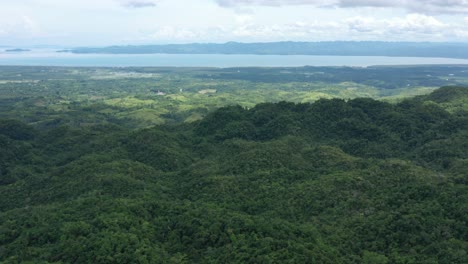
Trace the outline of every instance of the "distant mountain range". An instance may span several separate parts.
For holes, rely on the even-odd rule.
[[[14,49],[10,49],[4,50],[7,52],[28,52],[31,50],[27,49],[16,48]]]
[[[95,53],[104,54],[153,54],[157,53],[170,54],[244,54],[267,55],[324,55],[347,56],[380,56],[403,57],[430,57],[459,58],[468,59],[468,43],[448,43],[426,42],[392,42],[366,41],[362,42],[346,41],[333,41],[329,42],[280,42],[258,43],[248,43],[230,42],[222,44],[206,43],[154,45],[125,46],[93,47],[84,47],[58,51],[61,52],[69,52],[81,54]]]

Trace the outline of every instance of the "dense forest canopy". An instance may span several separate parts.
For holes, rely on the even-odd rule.
[[[74,122],[48,124],[25,122],[28,118],[2,118],[0,124],[0,260],[4,263],[335,263],[465,263],[468,258],[468,226],[466,221],[468,198],[467,180],[468,162],[468,87],[443,87],[429,94],[392,103],[366,98],[348,99],[321,99],[312,103],[287,102],[263,103],[250,107],[235,105],[220,108],[193,122],[172,122],[141,129],[125,126],[116,118],[103,123],[76,126]],[[86,118],[96,110],[75,107],[70,119]]]

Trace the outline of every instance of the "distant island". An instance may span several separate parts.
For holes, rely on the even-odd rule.
[[[17,49],[10,49],[4,50],[7,52],[28,52],[31,50],[27,49],[15,48]]]
[[[221,44],[209,43],[175,44],[157,45],[135,45],[121,46],[97,47],[84,47],[58,51],[59,52],[69,52],[79,54],[87,54],[91,53],[106,54],[154,54],[158,53],[165,54],[241,54],[264,55],[317,55],[340,56],[379,56],[402,57],[429,57],[452,58],[468,59],[468,43],[416,42],[393,42],[371,41],[331,41],[327,42],[280,42],[258,43],[248,43],[230,42]]]

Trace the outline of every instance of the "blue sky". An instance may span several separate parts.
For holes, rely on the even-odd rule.
[[[468,42],[468,0],[223,0],[0,0],[0,45],[26,46],[44,44],[70,46],[100,46],[107,45],[177,43],[238,41],[242,42],[273,41],[377,40],[392,41],[447,41]]]

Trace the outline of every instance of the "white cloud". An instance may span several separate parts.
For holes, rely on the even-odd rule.
[[[205,33],[206,32],[194,29],[175,27],[169,26],[160,27],[155,29],[150,33],[149,38],[150,40],[167,41],[171,40],[178,41],[182,41],[192,39],[199,39],[204,37]]]
[[[176,42],[281,41],[367,40],[421,41],[468,41],[468,15],[450,16],[439,16],[433,10],[462,13],[466,9],[468,0],[283,0],[96,0],[0,0],[0,43],[71,43],[75,45],[104,45],[141,43]]]
[[[338,1],[330,0],[216,0],[217,3],[222,6],[228,7],[244,5],[260,5],[271,6],[292,5],[319,5],[317,6],[334,4]]]
[[[254,20],[254,17],[252,15],[246,14],[239,14],[235,16],[236,22],[236,23],[241,25],[252,24]]]
[[[468,37],[468,30],[460,29],[455,29],[453,32],[454,37],[459,38],[463,38],[467,39]]]
[[[293,23],[275,24],[271,25],[254,23],[253,17],[236,16],[237,23],[231,26],[207,28],[187,28],[165,27],[154,29],[150,35],[150,39],[168,42],[172,40],[191,42],[209,39],[216,40],[261,41],[283,41],[287,40],[306,41],[339,40],[353,40],[428,41],[443,40],[449,38],[467,38],[467,32],[462,25],[448,25],[431,16],[416,14],[409,14],[404,17],[400,17],[388,19],[379,19],[361,16],[357,16],[336,21],[314,21],[310,22],[300,21]]]
[[[444,36],[449,37],[455,35],[452,33],[460,27],[453,25],[452,26],[444,23],[431,16],[416,14],[409,14],[404,17],[397,17],[389,19],[380,19],[361,17],[350,18],[344,21],[348,24],[350,30],[361,34],[362,37],[379,39],[402,40],[422,41],[443,39]]]
[[[0,36],[5,37],[13,36],[24,37],[31,37],[38,36],[42,33],[39,24],[30,17],[25,15],[21,16],[14,19],[4,20],[0,20]]]
[[[159,0],[114,0],[117,2],[121,4],[122,6],[132,8],[140,8],[155,7],[159,2]]]
[[[430,34],[441,33],[446,30],[449,26],[441,22],[433,17],[424,15],[416,14],[411,14],[403,18],[396,18],[392,20],[388,21],[387,25],[390,32],[410,34],[415,33]]]
[[[371,7],[387,7],[404,9],[415,13],[438,14],[448,13],[459,14],[468,14],[468,0],[214,0],[220,5],[226,7],[241,6],[256,5],[263,6],[307,5],[318,7],[335,7],[348,8]]]
[[[365,17],[359,16],[346,19],[344,21],[348,26],[349,30],[362,33],[371,33],[381,35],[385,35],[389,37],[397,35],[402,35],[409,36],[412,34],[426,34],[429,36],[432,34],[441,33],[450,29],[450,25],[444,23],[431,16],[416,14],[409,14],[404,17],[397,17],[389,19],[377,19],[370,17]]]
[[[239,38],[248,39],[252,41],[258,41],[263,40],[267,41],[290,40],[314,41],[323,40],[384,40],[431,41],[447,38],[456,37],[466,37],[465,32],[460,25],[454,26],[443,23],[435,18],[430,16],[417,14],[410,14],[404,17],[388,19],[379,19],[360,16],[353,17],[331,22],[323,21],[305,22],[301,21],[289,24],[259,25],[252,23],[239,25],[219,31],[218,34],[223,34],[219,38],[237,39]]]
[[[118,7],[133,8],[137,8],[154,7],[162,1],[165,0],[13,0],[9,4],[7,0],[6,3],[1,5],[22,5],[31,7],[35,7],[55,9],[59,8],[70,9],[93,10],[113,9]]]
[[[365,17],[357,16],[359,17],[354,17],[344,20],[344,21],[348,26],[349,30],[359,32],[364,32],[362,33],[369,32],[375,32],[377,29],[382,27],[382,21],[376,21],[374,18],[370,17]]]

